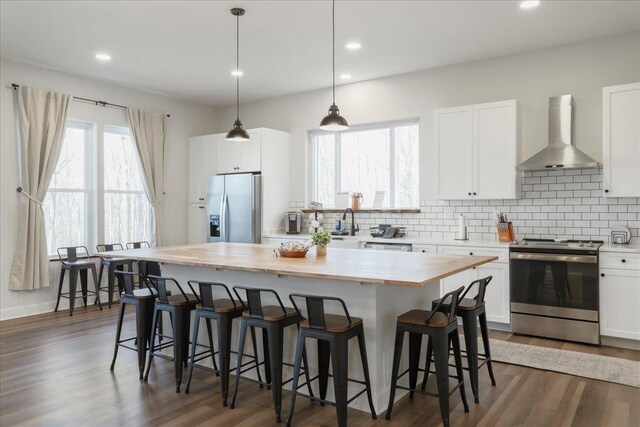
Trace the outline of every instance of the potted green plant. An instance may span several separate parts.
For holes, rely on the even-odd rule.
[[[313,244],[317,246],[317,253],[316,251],[317,256],[326,256],[326,248],[328,244],[329,244],[331,240],[331,236],[329,232],[323,231],[312,233],[312,240]]]

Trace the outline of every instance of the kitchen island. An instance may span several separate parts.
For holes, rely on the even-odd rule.
[[[135,249],[100,254],[161,262],[163,276],[173,277],[186,287],[187,280],[218,281],[231,287],[236,285],[269,288],[277,291],[285,304],[289,306],[288,294],[296,293],[335,296],[343,299],[352,316],[363,318],[374,402],[378,414],[386,409],[392,361],[396,316],[414,308],[430,309],[432,299],[439,298],[439,280],[455,274],[497,260],[494,256],[431,255],[419,253],[406,253],[383,251],[366,251],[328,247],[327,256],[317,257],[313,248],[305,258],[288,258],[276,257],[273,248],[266,245],[231,243],[204,244]],[[292,361],[295,350],[295,340],[290,335],[295,328],[288,328],[285,334],[284,361]],[[363,378],[359,357],[350,357],[349,376],[358,379]],[[364,394],[350,404],[357,409],[369,410]],[[315,372],[315,346],[308,343],[310,369]],[[350,354],[357,355],[357,341],[352,339]],[[340,310],[327,307],[327,313],[342,314]],[[360,386],[350,386],[349,395],[355,393]],[[290,377],[291,369],[284,369],[284,379]],[[238,340],[235,332],[233,339]],[[330,391],[328,398],[333,398]]]

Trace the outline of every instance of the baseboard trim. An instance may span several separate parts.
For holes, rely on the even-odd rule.
[[[638,351],[640,348],[640,341],[622,338],[615,337],[601,336],[601,345],[629,349]]]
[[[55,308],[56,301],[51,301],[42,303],[24,306],[10,308],[0,309],[0,320],[6,320],[24,317],[50,312],[52,312]],[[68,304],[65,300],[65,306],[60,308],[68,308]]]

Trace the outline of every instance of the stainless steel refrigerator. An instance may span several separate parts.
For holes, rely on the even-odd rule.
[[[261,243],[261,176],[257,174],[243,174],[221,175],[207,177],[206,188],[206,206],[208,223],[207,232],[207,242],[216,242]]]

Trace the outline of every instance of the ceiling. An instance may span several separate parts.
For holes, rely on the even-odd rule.
[[[235,100],[235,84],[229,72],[235,68],[235,19],[229,12],[230,7],[244,7],[248,12],[240,19],[241,57],[241,101],[246,102],[331,86],[331,3],[327,1],[55,1],[2,1],[0,5],[0,54],[5,57],[216,106],[231,105]],[[640,1],[543,1],[537,9],[521,10],[518,1],[343,1],[336,2],[336,74],[350,73],[354,82],[451,64],[525,51],[640,29]],[[107,52],[114,58],[108,63],[99,63],[93,56],[98,52]],[[356,40],[363,44],[359,51],[347,51],[344,44]]]

